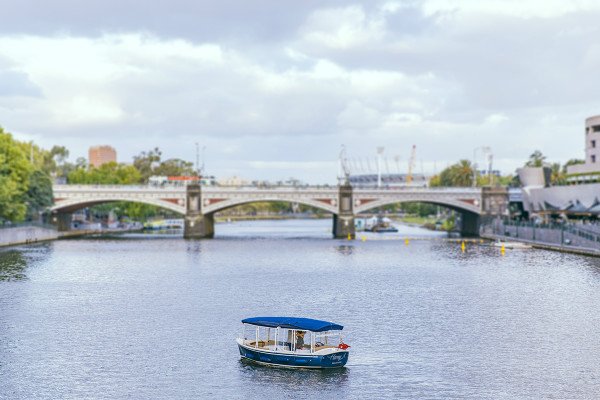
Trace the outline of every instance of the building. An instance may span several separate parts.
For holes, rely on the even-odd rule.
[[[578,175],[585,180],[585,175],[596,175],[600,174],[600,115],[586,118],[585,125],[585,163],[583,164],[573,165],[568,167],[567,174],[572,175]]]
[[[381,187],[386,188],[411,187],[428,187],[428,178],[422,174],[412,174],[412,179],[409,183],[408,174],[390,173],[380,174]],[[349,175],[349,181],[352,186],[358,188],[375,188],[378,186],[379,176],[376,174],[362,174],[358,175]]]
[[[95,167],[99,167],[104,164],[110,162],[116,162],[116,151],[113,147],[106,145],[101,146],[94,146],[89,148],[89,165]]]
[[[549,167],[537,168],[520,168],[518,172],[522,187],[523,210],[529,215],[550,216],[564,215],[569,217],[600,218],[600,115],[585,119],[585,160],[583,164],[569,166],[567,170],[567,185],[550,186],[550,177],[551,171]]]
[[[249,182],[239,177],[235,176],[227,178],[225,178],[217,180],[217,184],[220,186],[246,186],[250,183]]]

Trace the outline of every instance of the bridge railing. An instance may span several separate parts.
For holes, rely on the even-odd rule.
[[[58,191],[99,189],[108,190],[144,190],[185,191],[185,186],[137,185],[124,185],[82,184],[61,184],[53,186],[54,190]],[[247,191],[267,191],[271,190],[294,191],[317,190],[326,191],[337,190],[339,186],[316,185],[294,186],[229,186],[220,185],[216,186],[202,186],[203,190],[212,191],[224,190]],[[462,193],[466,192],[473,193],[479,193],[482,189],[469,187],[428,187],[405,186],[401,187],[385,187],[377,188],[355,187],[354,192],[396,192],[401,191],[424,192],[457,193]]]
[[[503,226],[510,226],[518,228],[547,229],[549,230],[566,232],[590,241],[600,243],[600,228],[596,226],[588,226],[570,223],[558,223],[554,222],[544,223],[538,223],[531,221],[520,221],[507,219],[503,219],[502,222]]]

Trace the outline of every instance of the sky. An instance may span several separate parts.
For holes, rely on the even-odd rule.
[[[187,0],[153,1],[115,0],[0,0],[0,126],[22,140],[31,140],[47,149],[56,144],[69,147],[71,160],[87,155],[89,146],[107,144],[116,148],[119,162],[131,162],[133,156],[158,146],[166,158],[196,159],[196,143],[204,152],[205,173],[221,177],[239,176],[243,178],[276,180],[294,177],[313,184],[336,182],[340,149],[345,146],[351,173],[375,172],[376,147],[384,146],[384,172],[406,172],[412,146],[416,145],[416,171],[432,174],[461,159],[474,159],[484,165],[483,145],[492,149],[494,168],[510,174],[538,148],[554,163],[584,156],[584,119],[600,112],[600,0],[406,0],[402,1],[276,0],[221,1]]]

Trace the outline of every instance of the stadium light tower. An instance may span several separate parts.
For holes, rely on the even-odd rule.
[[[377,182],[377,187],[380,188],[381,186],[381,159],[384,151],[384,147],[383,146],[379,146],[378,148],[377,146],[377,177],[378,175]]]

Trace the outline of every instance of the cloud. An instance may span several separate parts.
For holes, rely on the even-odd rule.
[[[74,155],[84,155],[89,144],[109,143],[118,148],[120,161],[157,145],[169,156],[195,160],[193,142],[207,146],[207,164],[216,175],[234,174],[252,178],[285,178],[292,175],[317,182],[335,181],[336,169],[327,170],[344,143],[353,157],[373,156],[377,145],[385,145],[388,156],[399,155],[406,160],[414,143],[425,167],[442,166],[461,158],[470,158],[476,146],[491,145],[499,165],[509,173],[537,147],[557,161],[577,157],[583,152],[583,118],[599,113],[600,65],[599,29],[600,7],[597,2],[527,1],[325,1],[279,2],[271,0],[244,3],[177,0],[168,4],[143,4],[130,0],[118,2],[86,1],[85,12],[67,0],[31,7],[31,0],[8,3],[2,12],[7,16],[0,29],[0,123],[11,131],[45,145],[62,144],[71,148]]]
[[[40,97],[42,94],[40,88],[30,81],[29,76],[22,72],[9,69],[2,69],[0,66],[0,97],[17,97],[21,96],[30,97]]]

